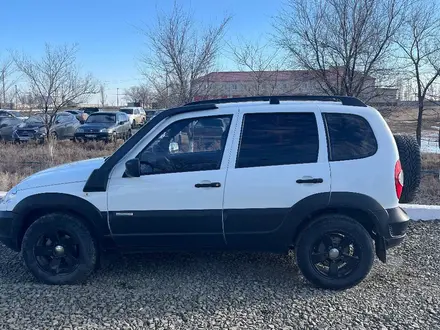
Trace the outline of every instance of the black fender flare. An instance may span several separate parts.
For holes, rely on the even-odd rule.
[[[35,212],[40,212],[46,210],[56,212],[56,211],[73,213],[78,215],[85,220],[87,225],[93,230],[97,237],[96,238],[101,242],[105,236],[110,236],[110,232],[107,220],[107,212],[102,212],[96,208],[93,204],[88,201],[77,196],[61,193],[42,193],[29,196],[20,201],[13,209],[14,217],[21,225],[21,237],[24,233],[23,231],[27,223],[27,219]]]
[[[324,213],[335,212],[339,210],[349,210],[360,211],[367,216],[368,221],[372,224],[376,232],[380,235],[387,232],[388,220],[389,216],[387,210],[382,207],[376,200],[369,196],[362,194],[351,192],[331,192],[311,195],[301,200],[291,207],[286,217],[286,227],[284,231],[288,236],[293,234],[295,238],[300,232],[314,217]],[[292,240],[292,236],[290,236],[289,240]]]

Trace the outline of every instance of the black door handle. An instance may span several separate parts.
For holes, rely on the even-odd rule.
[[[221,184],[218,182],[213,182],[211,183],[199,183],[195,184],[195,187],[198,188],[216,188],[221,187]]]
[[[307,183],[311,183],[314,184],[323,183],[323,179],[321,178],[314,178],[312,179],[299,179],[295,181],[299,184]]]

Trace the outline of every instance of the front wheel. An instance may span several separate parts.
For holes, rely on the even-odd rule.
[[[373,264],[374,258],[374,252],[372,240],[369,234],[363,226],[352,218],[342,215],[327,215],[317,219],[304,229],[296,243],[296,256],[298,266],[306,279],[318,287],[337,290],[344,289],[354,286],[362,281],[369,273]]]
[[[84,282],[94,270],[97,262],[97,257],[98,253],[96,243],[87,227],[77,218],[67,214],[57,213],[53,213],[42,216],[38,219],[27,229],[22,242],[22,253],[25,264],[34,276],[39,280],[47,284],[72,284]]]

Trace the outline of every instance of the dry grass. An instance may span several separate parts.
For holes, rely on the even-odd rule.
[[[8,144],[0,143],[0,191],[6,191],[26,177],[34,173],[53,166],[80,160],[110,155],[121,143],[113,144],[106,144],[102,142],[90,142],[83,144],[66,141],[60,141],[49,145],[40,145],[32,143],[18,145],[7,143]]]
[[[423,169],[432,170],[440,170],[440,154],[427,153],[423,153],[422,156],[422,167]]]
[[[434,205],[440,205],[440,181],[438,175],[426,175],[422,177],[420,187],[415,200],[413,203],[417,204]]]

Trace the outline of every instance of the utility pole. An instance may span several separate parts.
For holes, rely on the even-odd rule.
[[[18,103],[18,89],[16,84],[15,87],[15,100],[14,109],[17,109]]]
[[[119,107],[119,88],[117,88],[117,107]]]

